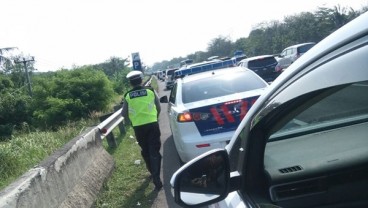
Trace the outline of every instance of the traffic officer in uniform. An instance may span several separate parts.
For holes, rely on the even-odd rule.
[[[137,141],[141,148],[141,154],[146,164],[147,169],[151,174],[153,182],[155,186],[155,190],[158,191],[163,187],[162,182],[160,178],[161,162],[162,157],[160,153],[161,143],[160,139],[161,133],[159,127],[158,119],[161,109],[159,99],[157,94],[153,88],[142,86],[143,76],[142,71],[135,70],[130,72],[126,76],[133,88],[125,94],[122,111],[122,115],[126,122],[130,122],[133,127]]]

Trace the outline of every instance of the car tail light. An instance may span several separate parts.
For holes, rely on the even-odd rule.
[[[211,145],[207,143],[205,144],[199,144],[195,146],[198,148],[208,147]]]
[[[196,112],[192,113],[188,112],[183,112],[185,113],[179,113],[177,117],[177,121],[180,122],[188,122],[206,120],[208,119],[210,115],[207,113],[202,113]]]
[[[193,118],[191,113],[189,112],[185,112],[183,113],[179,113],[177,117],[177,121],[180,122],[189,122],[193,121]]]

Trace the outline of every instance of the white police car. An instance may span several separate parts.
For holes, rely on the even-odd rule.
[[[168,100],[168,112],[170,125],[175,145],[181,161],[184,163],[206,151],[216,148],[222,148],[226,146],[237,127],[252,105],[268,85],[266,82],[252,71],[241,67],[231,67],[192,74],[178,79],[172,88],[170,96]],[[167,96],[165,101],[162,97],[160,102],[167,102]],[[203,68],[207,70],[208,66]]]
[[[286,208],[293,207],[368,207],[368,57],[368,12],[366,12],[321,41],[298,59],[272,83],[251,108],[238,127],[225,149],[212,150],[197,157],[187,163],[174,173],[171,180],[175,201],[182,206],[191,207],[200,207],[211,204],[212,207],[282,207]]]

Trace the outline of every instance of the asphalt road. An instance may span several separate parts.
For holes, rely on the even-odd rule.
[[[159,121],[161,133],[161,142],[162,144],[161,149],[161,153],[163,157],[162,161],[161,172],[161,177],[163,181],[163,188],[158,194],[151,208],[180,208],[174,201],[171,191],[170,181],[171,177],[176,170],[180,167],[179,159],[174,145],[169,123],[167,111],[167,103],[161,103],[161,112],[159,117]],[[158,81],[159,88],[158,92],[159,98],[165,95],[169,96],[170,91],[164,91],[165,87],[164,82]]]

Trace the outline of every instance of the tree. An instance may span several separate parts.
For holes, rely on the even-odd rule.
[[[39,126],[48,127],[56,127],[63,124],[66,122],[88,117],[90,113],[96,111],[98,112],[107,110],[115,94],[113,90],[112,84],[104,73],[91,66],[86,66],[74,69],[70,71],[66,70],[59,71],[50,76],[45,79],[35,79],[34,90],[34,101],[33,106],[34,110],[33,114],[35,118],[34,122]]]
[[[240,38],[236,40],[234,44],[234,49],[237,50],[245,51],[245,50],[247,46],[247,39],[245,38]],[[249,55],[246,52],[244,53],[247,55]]]
[[[128,68],[129,63],[128,58],[123,59],[123,58],[112,56],[114,57],[110,57],[110,59],[101,64],[98,64],[93,67],[100,68],[101,68],[106,75],[110,78],[115,78],[116,80],[119,76],[119,73],[125,69]]]
[[[356,11],[350,7],[351,8],[343,7],[339,6],[341,5],[337,5],[332,8],[320,7],[319,7],[315,14],[318,20],[320,30],[321,29],[328,30],[328,34],[338,29],[355,18],[361,14],[360,12]]]
[[[318,26],[318,22],[317,22],[314,14],[309,12],[303,12],[299,14],[291,16],[285,18],[285,22],[287,37],[287,41],[283,46],[283,48],[292,45],[305,42],[317,42],[326,36],[321,37],[319,33],[319,28],[315,26]]]
[[[30,109],[31,105],[31,99],[26,93],[22,92],[22,90],[15,88],[13,83],[10,78],[6,75],[0,75],[0,98],[1,96],[0,103],[0,140],[6,138],[10,138],[11,134],[12,134],[13,130],[20,126],[24,123],[29,123],[31,118],[31,113]]]
[[[192,59],[194,63],[196,63],[204,61],[209,57],[211,57],[208,54],[208,52],[198,51],[192,54],[189,54],[187,57],[187,59]]]
[[[213,39],[208,45],[207,50],[207,54],[209,57],[214,56],[225,57],[230,55],[234,50],[234,46],[232,42],[229,38],[220,36],[220,37]]]
[[[8,53],[10,52],[17,49],[17,47],[8,47],[6,48],[0,48],[0,70],[7,71],[9,70],[9,67],[11,67],[12,63],[11,55]]]

